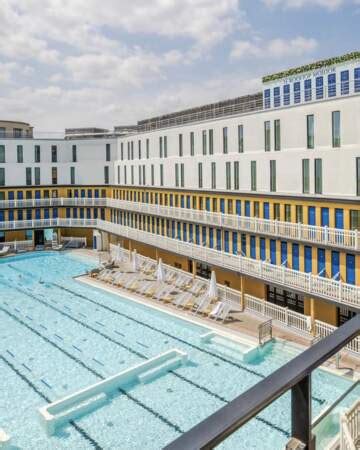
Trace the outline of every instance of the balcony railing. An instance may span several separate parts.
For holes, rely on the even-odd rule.
[[[295,223],[249,217],[184,208],[174,207],[106,198],[44,198],[40,199],[6,200],[0,201],[0,209],[10,208],[53,207],[70,206],[77,207],[110,207],[143,214],[155,215],[160,217],[225,228],[279,238],[307,242],[317,245],[329,246],[354,251],[360,251],[360,233],[356,230],[348,230]]]
[[[68,219],[58,218],[56,219],[30,220],[6,222],[0,222],[0,230],[4,229],[9,230],[39,228],[74,227],[85,227],[94,228],[160,248],[211,265],[226,269],[303,293],[335,302],[339,304],[356,310],[360,308],[360,287],[353,285],[307,273],[302,272],[271,264],[267,262],[233,254],[159,235],[98,219]]]

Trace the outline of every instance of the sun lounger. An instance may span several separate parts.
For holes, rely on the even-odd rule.
[[[0,251],[0,256],[4,256],[5,255],[9,252],[10,248],[9,246],[4,246]]]
[[[173,303],[176,307],[181,308],[181,307],[184,308],[191,304],[191,306],[194,302],[192,293],[188,292],[182,292],[173,302]]]
[[[213,309],[209,315],[209,317],[214,319],[215,321],[220,319],[223,323],[224,322],[228,316],[231,310],[231,305],[227,302],[218,302]]]
[[[194,313],[195,315],[199,313],[206,313],[213,299],[206,294],[205,294],[198,303],[197,307],[195,307]]]

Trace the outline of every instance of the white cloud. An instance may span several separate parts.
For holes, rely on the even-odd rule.
[[[269,7],[276,7],[278,6],[291,9],[297,9],[305,7],[311,7],[315,6],[324,7],[324,8],[332,11],[335,10],[345,3],[345,0],[261,0]]]
[[[260,39],[255,39],[251,41],[247,40],[243,40],[235,41],[231,50],[230,58],[234,60],[253,58],[263,58],[280,59],[286,57],[298,57],[310,53],[316,49],[318,45],[316,39],[299,36],[289,40],[282,39],[280,38],[267,41]]]

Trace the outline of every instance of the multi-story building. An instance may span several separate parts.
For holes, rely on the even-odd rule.
[[[88,236],[97,248],[106,247],[108,242],[120,242],[149,256],[160,257],[166,262],[206,277],[215,266],[219,282],[334,325],[339,325],[351,317],[360,304],[360,182],[360,52],[263,77],[263,92],[142,121],[136,126],[118,127],[112,132],[102,129],[69,130],[64,140],[33,139],[32,132],[17,134],[22,125],[12,124],[13,133],[0,133],[0,242],[32,238],[37,246],[55,232],[70,236]]]

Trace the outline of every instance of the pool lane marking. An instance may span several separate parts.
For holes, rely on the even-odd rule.
[[[2,311],[14,320],[24,326],[46,342],[51,345],[64,354],[72,360],[79,364],[90,372],[97,377],[103,380],[105,379],[105,377],[65,350],[60,347],[49,339],[37,331],[5,309],[0,306],[0,310]],[[171,422],[165,417],[160,413],[156,411],[138,399],[121,388],[119,388],[116,390],[147,411],[180,434],[185,432],[177,425]]]
[[[51,400],[38,388],[23,374],[9,361],[4,357],[0,354],[0,360],[2,360],[7,366],[9,368],[39,396],[48,403],[51,403]],[[78,425],[73,421],[68,422],[73,426],[80,435],[86,440],[97,450],[104,450],[83,428]]]

